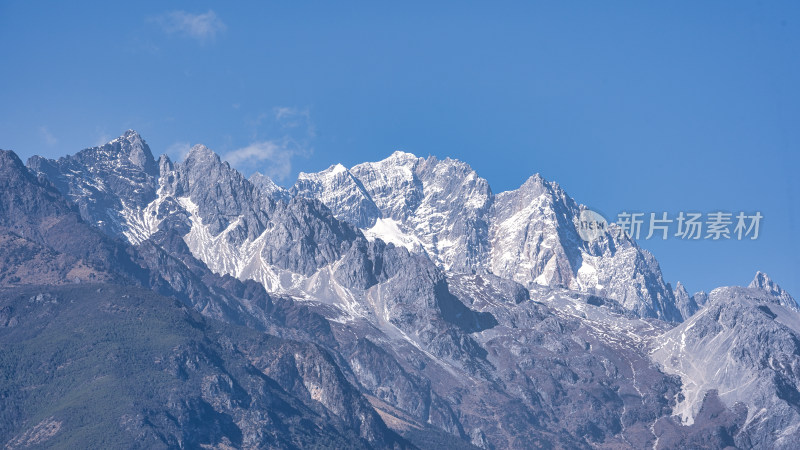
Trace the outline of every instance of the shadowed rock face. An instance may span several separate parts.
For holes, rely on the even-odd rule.
[[[679,283],[673,291],[663,280],[656,260],[629,239],[606,235],[588,244],[579,238],[575,222],[582,208],[557,185],[535,175],[517,190],[496,195],[465,163],[397,153],[383,161],[307,174],[288,192],[261,175],[245,179],[209,149],[198,145],[179,163],[162,156],[156,163],[141,139],[128,133],[110,144],[55,161],[31,158],[28,171],[9,153],[0,172],[23,196],[0,191],[0,224],[5,232],[0,247],[15,254],[0,260],[0,282],[18,291],[28,282],[54,283],[83,261],[97,259],[96,276],[106,283],[89,296],[121,314],[138,340],[153,333],[139,308],[152,308],[160,316],[195,331],[177,347],[144,340],[167,364],[168,379],[152,378],[150,359],[136,360],[138,373],[170,393],[168,405],[115,414],[139,440],[161,435],[166,445],[357,446],[380,448],[407,446],[388,426],[423,448],[515,448],[560,447],[660,448],[703,445],[713,448],[777,446],[791,449],[797,440],[796,331],[799,320],[794,300],[763,273],[747,288],[726,288],[690,296]],[[61,321],[64,295],[42,289],[25,297],[25,305],[0,292],[0,335],[31,317],[56,319],[53,329],[79,326]],[[70,424],[44,409],[20,413],[9,428],[17,443]],[[177,305],[152,293],[153,302],[181,309],[178,315],[143,301],[126,310],[118,300],[137,291],[133,284],[181,301]],[[65,220],[99,243],[87,249],[40,224]],[[127,257],[124,267],[104,255],[108,244]],[[34,424],[22,423],[31,414],[49,418]],[[290,408],[254,400],[264,395]],[[127,187],[113,187],[112,179],[122,179],[123,171]],[[103,227],[104,218],[118,218],[115,227]],[[131,342],[123,335],[109,338],[113,342]],[[41,278],[28,279],[40,267]]]
[[[312,200],[292,198],[287,201],[276,201],[263,193],[210,150],[202,146],[194,146],[183,163],[165,166],[166,173],[162,174],[162,196],[155,203],[178,204],[186,220],[181,225],[190,232],[184,237],[191,251],[216,272],[263,281],[270,268],[306,275],[338,259],[356,236],[356,231],[350,226],[333,218],[325,208]],[[157,224],[157,229],[168,229],[173,225],[162,221]],[[242,252],[244,246],[248,251]]]

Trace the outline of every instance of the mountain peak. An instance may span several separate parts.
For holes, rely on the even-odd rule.
[[[0,149],[0,181],[2,181],[1,185],[6,188],[12,187],[12,180],[19,179],[29,174],[28,170],[15,152],[8,150],[4,150]]]
[[[752,282],[748,286],[748,288],[757,289],[765,292],[779,299],[783,303],[789,306],[797,307],[796,303],[789,293],[784,290],[765,273],[758,270]]]
[[[674,298],[675,304],[683,319],[686,320],[696,312],[698,311],[700,307],[694,297],[690,296],[682,283],[679,280],[676,284],[674,291]]]
[[[348,172],[348,169],[340,163],[337,163],[320,172],[315,172],[311,173],[307,172],[300,172],[298,175],[298,180],[313,179],[318,179],[323,177],[336,176],[340,174]]]
[[[502,194],[515,193],[513,192],[523,194],[527,200],[534,198],[549,190],[550,184],[547,180],[545,180],[538,172],[528,178],[519,188],[513,191],[509,191]]]
[[[399,150],[395,150],[386,160],[393,160],[406,161],[415,160],[419,158],[412,153],[407,152]]]
[[[546,180],[542,177],[540,173],[535,173],[526,180],[524,184],[534,184],[543,185],[547,183],[547,180]]]
[[[186,155],[184,162],[191,161],[198,161],[203,160],[214,159],[218,161],[221,161],[219,156],[212,150],[202,144],[195,144],[189,151]]]
[[[127,129],[122,135],[115,139],[115,140],[119,140],[124,139],[130,141],[128,142],[142,141],[142,138],[140,134],[136,131],[132,129]]]
[[[155,159],[149,147],[145,141],[135,130],[129,129],[118,137],[101,146],[94,149],[88,149],[80,153],[90,151],[93,157],[98,157],[102,160],[105,159],[110,161],[123,158],[127,158],[133,165],[149,173],[156,169],[156,164]]]
[[[24,167],[24,165],[18,156],[13,151],[9,150],[4,150],[0,149],[0,167],[15,166],[19,167],[20,166]]]
[[[754,278],[748,287],[761,289],[763,290],[771,288],[775,285],[774,281],[765,273],[760,271],[757,271]]]
[[[249,177],[248,181],[263,193],[275,199],[281,199],[288,202],[290,195],[288,190],[278,185],[268,176],[257,171]]]

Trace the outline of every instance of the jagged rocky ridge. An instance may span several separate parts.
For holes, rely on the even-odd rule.
[[[291,193],[319,200],[331,209],[335,216],[364,230],[367,236],[379,238],[427,255],[448,273],[488,272],[519,282],[527,287],[534,285],[559,286],[612,298],[641,316],[681,321],[680,312],[675,308],[673,293],[665,283],[656,260],[629,238],[613,236],[610,232],[593,242],[583,242],[577,231],[579,214],[583,207],[570,198],[560,186],[535,175],[516,190],[495,195],[487,182],[465,163],[453,159],[420,158],[408,153],[396,152],[381,162],[359,164],[350,169],[337,165],[316,174],[301,173]]]
[[[649,317],[677,320],[700,307],[694,319],[716,303],[699,293],[691,297],[678,285],[675,293],[662,281],[656,261],[633,242],[607,236],[589,245],[579,240],[573,225],[580,208],[556,185],[534,176],[519,190],[494,196],[485,182],[463,163],[397,153],[385,161],[302,176],[292,191],[281,190],[261,175],[247,180],[203,146],[197,146],[182,163],[159,158],[157,177],[124,176],[156,185],[120,192],[150,192],[138,202],[133,194],[107,203],[108,209],[80,207],[84,220],[136,245],[136,260],[165,291],[208,316],[234,324],[287,340],[287,344],[248,349],[247,340],[233,341],[261,372],[273,378],[289,396],[326,414],[340,429],[359,434],[367,445],[382,447],[393,440],[387,435],[361,432],[365,419],[342,415],[345,411],[376,411],[383,422],[420,446],[507,448],[543,446],[573,447],[670,448],[678,446],[763,446],[780,433],[786,448],[798,441],[790,413],[756,428],[747,419],[760,402],[737,402],[724,395],[726,384],[713,379],[695,396],[694,381],[675,371],[656,349],[675,333],[670,323]],[[91,149],[60,160],[66,172],[46,174],[40,167],[59,167],[59,162],[30,160],[29,167],[44,177],[63,177],[59,189],[79,204],[98,205],[94,195],[106,196],[121,167],[135,167],[136,154],[147,145],[130,131],[105,150]],[[770,373],[755,365],[743,365],[753,378],[766,380],[758,395],[771,405],[793,407],[779,384],[768,382],[777,375],[791,380],[792,365],[776,365]],[[510,248],[520,270],[496,269],[492,251]],[[754,290],[791,305],[774,283],[761,275]],[[592,263],[605,290],[575,284],[582,280],[595,280],[583,262]],[[192,280],[192,295],[182,294],[185,279]],[[746,310],[746,303],[733,300],[731,310]],[[602,278],[613,269],[619,273],[607,281]],[[779,334],[770,334],[765,341],[780,340]],[[351,218],[341,214],[353,206]],[[457,247],[471,250],[459,255]]]
[[[344,251],[334,246],[354,239],[353,229],[345,230],[324,210],[301,199],[319,199],[335,217],[363,230],[368,238],[376,237],[427,255],[447,273],[487,271],[529,287],[533,284],[565,287],[614,299],[641,316],[681,321],[672,290],[666,285],[654,258],[630,239],[607,234],[592,242],[584,242],[577,233],[577,221],[581,208],[557,185],[534,175],[517,190],[494,195],[487,182],[462,161],[419,158],[399,151],[381,162],[360,164],[349,170],[338,164],[318,174],[301,174],[290,195],[259,173],[247,180],[203,146],[193,148],[182,163],[174,164],[164,155],[156,165],[148,146],[132,131],[109,143],[53,162],[35,156],[28,163],[33,170],[46,175],[81,207],[82,216],[110,233],[123,236],[136,245],[162,227],[190,233],[186,240],[193,252],[216,272],[261,282],[270,290],[301,291],[297,275],[306,276],[338,259]],[[320,229],[302,229],[304,225],[295,219],[306,213],[319,218],[312,224]],[[304,245],[300,237],[307,240],[304,249],[290,249],[291,245]],[[272,224],[283,227],[276,232],[267,228]],[[289,221],[301,229],[288,229]]]

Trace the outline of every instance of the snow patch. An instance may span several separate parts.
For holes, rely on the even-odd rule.
[[[417,252],[424,247],[417,237],[409,234],[402,231],[397,221],[389,218],[378,218],[374,226],[366,230],[362,230],[367,239],[373,241],[377,238],[382,240],[387,243],[391,243],[395,245],[404,247],[413,252]]]

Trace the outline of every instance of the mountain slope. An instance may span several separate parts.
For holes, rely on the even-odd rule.
[[[55,188],[44,178],[37,178],[27,169],[13,152],[0,150],[0,228],[5,236],[6,245],[13,239],[18,250],[26,246],[35,246],[34,252],[50,251],[60,256],[48,259],[61,266],[60,271],[65,278],[59,281],[112,279],[132,283],[144,283],[148,274],[134,261],[135,257],[126,246],[84,222],[79,215],[75,206],[67,202]],[[30,263],[31,257],[13,264],[17,270],[20,264]],[[14,254],[10,251],[5,254],[9,257]],[[35,282],[35,277],[26,282]]]
[[[247,356],[231,344],[231,338],[246,340],[256,338],[251,331],[231,331],[211,322],[179,304],[139,288],[92,284],[59,287],[33,286],[0,291],[0,303],[11,318],[0,326],[0,367],[6,376],[0,390],[3,405],[0,409],[0,440],[12,448],[34,445],[49,447],[128,447],[133,443],[139,448],[178,448],[212,446],[275,448],[320,446],[351,447],[391,446],[396,441],[373,412],[360,412],[376,420],[360,433],[358,425],[338,423],[337,417],[296,399],[250,363]]]
[[[680,375],[683,381],[682,398],[676,408],[684,424],[692,425],[706,395],[713,391],[724,405],[731,407],[740,404],[746,407],[746,421],[734,437],[737,446],[750,447],[796,448],[800,442],[800,322],[797,305],[792,298],[759,271],[750,288],[734,287],[718,288],[711,292],[706,306],[681,325],[659,337],[652,355],[653,359],[661,363],[667,372]]]

